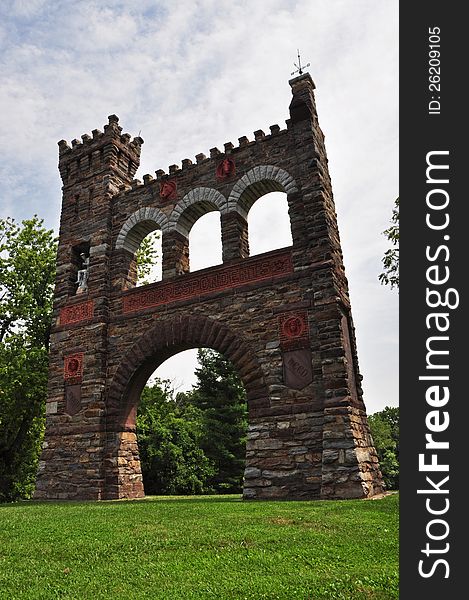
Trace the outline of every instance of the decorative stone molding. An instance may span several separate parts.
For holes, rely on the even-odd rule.
[[[228,267],[215,267],[208,273],[201,274],[196,272],[169,282],[162,281],[140,289],[136,289],[125,293],[122,300],[122,313],[129,313],[177,301],[206,295],[213,292],[232,289],[248,284],[285,275],[293,272],[293,267],[290,250],[261,258],[253,257],[244,262]]]
[[[218,191],[212,188],[204,187],[196,187],[184,196],[175,206],[170,216],[166,230],[175,230],[187,237],[192,227],[198,218],[209,212],[217,210],[222,213],[227,212],[227,199]]]
[[[87,301],[69,305],[64,307],[60,310],[60,314],[59,321],[60,325],[68,325],[77,323],[91,319],[93,317],[94,309],[94,302],[90,300]]]
[[[256,200],[267,193],[277,191],[284,192],[288,194],[298,191],[297,184],[291,175],[286,171],[278,167],[270,165],[261,165],[255,167],[246,173],[234,186],[228,199],[228,210],[236,210],[246,217],[250,209]]]
[[[135,212],[126,220],[119,233],[116,242],[116,250],[125,249],[134,254],[137,251],[140,244],[147,235],[156,229],[163,230],[167,228],[168,221],[163,212],[158,209],[152,207],[140,208]]]

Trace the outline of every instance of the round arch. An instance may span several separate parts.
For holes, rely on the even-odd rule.
[[[156,229],[166,230],[169,219],[158,209],[150,207],[146,207],[136,211],[126,220],[117,237],[116,244],[116,250],[123,249],[135,254],[144,238],[150,233]]]
[[[119,365],[110,385],[107,404],[107,430],[116,432],[133,429],[136,411],[141,392],[151,374],[159,365],[172,356],[184,350],[200,347],[208,347],[221,353],[233,363],[246,389],[248,405],[254,401],[262,399],[265,407],[269,402],[268,388],[265,382],[263,372],[255,353],[248,343],[239,334],[217,320],[199,315],[180,315],[168,320],[158,322],[137,340],[127,352]]]
[[[167,230],[176,230],[187,238],[193,225],[200,217],[209,212],[214,211],[226,212],[227,208],[227,199],[218,191],[212,188],[204,187],[197,187],[186,194],[175,206],[169,218]]]
[[[288,195],[297,192],[298,188],[296,183],[292,176],[286,171],[278,167],[270,165],[260,165],[247,172],[234,186],[228,199],[228,210],[238,212],[246,218],[249,211],[256,200],[267,193],[277,191],[284,192]]]

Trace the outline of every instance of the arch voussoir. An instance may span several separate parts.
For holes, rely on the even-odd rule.
[[[117,236],[115,246],[115,250],[125,249],[134,254],[137,250],[140,244],[147,235],[156,229],[166,230],[168,222],[166,215],[161,210],[151,207],[145,207],[139,209],[129,216],[121,228]]]
[[[218,210],[221,214],[227,211],[227,198],[217,190],[213,188],[203,187],[197,187],[188,192],[174,207],[168,220],[166,231],[176,231],[187,237],[193,225],[198,218],[209,212]]]
[[[225,356],[231,360],[231,355],[239,342],[232,332],[228,330],[228,333],[224,339],[222,344],[220,346],[220,352],[224,354]]]
[[[225,326],[221,326],[219,329],[217,334],[213,343],[216,348],[220,348],[221,352],[224,345],[224,342],[229,334],[229,329]]]
[[[168,348],[175,345],[175,331],[174,333],[175,326],[173,320],[165,320],[162,324],[162,341],[166,348]]]
[[[227,207],[231,211],[235,210],[246,217],[251,207],[258,198],[268,193],[275,191],[280,191],[289,194],[298,190],[296,182],[288,172],[278,167],[271,165],[258,165],[247,172],[236,183],[233,187],[228,199]]]
[[[162,322],[155,323],[153,327],[140,337],[126,353],[112,380],[108,394],[109,414],[115,415],[116,408],[120,408],[122,418],[126,417],[124,413],[128,408],[125,397],[131,379],[136,376],[140,368],[149,361],[153,359],[158,367],[159,355],[165,360],[168,356],[168,350],[173,349],[176,354],[181,347],[207,347],[219,351],[232,361],[246,387],[248,399],[250,395],[250,386],[253,381],[253,390],[261,390],[264,397],[269,398],[268,389],[265,383],[262,370],[255,353],[240,337],[235,331],[211,318],[197,315],[181,315],[172,319],[166,319]]]

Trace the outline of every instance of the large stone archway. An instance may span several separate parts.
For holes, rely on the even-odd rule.
[[[269,391],[261,368],[256,355],[248,343],[227,326],[211,318],[182,314],[175,318],[156,324],[139,338],[122,360],[110,385],[106,414],[106,429],[107,433],[105,466],[106,494],[109,498],[140,497],[144,495],[135,430],[136,412],[141,392],[146,382],[155,369],[170,357],[184,350],[202,347],[211,348],[221,353],[233,363],[246,389],[248,406],[255,415],[255,406],[270,404]],[[254,468],[253,460],[247,462],[247,481]],[[250,482],[256,484],[252,477]]]
[[[290,81],[293,95],[286,130],[272,124],[269,135],[258,129],[252,141],[240,137],[238,147],[226,142],[224,152],[212,147],[208,158],[203,154],[163,171],[134,180],[143,140],[123,133],[114,114],[102,132],[96,130],[71,143],[59,142],[59,169],[64,184],[50,361],[46,432],[37,481],[36,498],[59,499],[133,498],[143,494],[134,424],[135,409],[142,386],[158,363],[185,348],[206,346],[224,353],[237,367],[248,392],[250,426],[243,498],[319,498],[366,497],[382,491],[382,481],[363,402],[352,317],[323,138],[318,122],[311,77],[305,74]],[[286,192],[293,245],[249,258],[247,214],[258,197],[275,190]],[[220,211],[223,264],[190,274],[188,233],[196,220],[204,213]],[[146,286],[136,287],[136,251],[143,238],[156,227],[162,234],[163,281]]]

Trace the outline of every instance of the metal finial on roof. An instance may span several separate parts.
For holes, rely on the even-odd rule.
[[[310,62],[305,65],[301,65],[301,61],[299,49],[297,50],[298,56],[298,64],[294,63],[294,65],[296,68],[296,70],[290,74],[293,76],[297,73],[300,75],[304,74],[303,73],[303,69],[304,69],[310,66]]]

